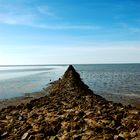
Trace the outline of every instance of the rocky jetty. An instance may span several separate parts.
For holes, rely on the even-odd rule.
[[[123,106],[122,104],[114,103],[110,102],[99,96],[93,93],[82,81],[79,74],[75,70],[71,64],[62,78],[56,81],[47,89],[49,95],[31,101],[25,105],[23,104],[16,106],[11,106],[4,108],[0,110],[0,139],[3,140],[52,140],[131,140],[140,140],[140,110],[137,109],[130,106]]]

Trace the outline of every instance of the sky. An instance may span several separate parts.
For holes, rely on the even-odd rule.
[[[0,65],[8,65],[41,64],[93,64],[100,63],[98,64],[107,63],[140,63],[140,0],[0,0]]]

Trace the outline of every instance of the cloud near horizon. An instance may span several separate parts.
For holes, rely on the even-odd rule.
[[[2,59],[1,58],[0,63],[1,65],[8,64],[13,64],[17,65],[22,64],[61,64],[82,64],[87,63],[92,64],[96,64],[117,63],[139,63],[140,61],[140,46],[139,48],[140,42],[136,42],[135,41],[134,46],[133,43],[127,42],[128,44],[127,46],[126,43],[121,42],[117,44],[118,43],[107,43],[106,46],[107,44],[106,48],[103,44],[105,43],[97,43],[93,45],[95,46],[91,45],[85,47],[85,45],[81,46],[74,46],[68,45],[67,47],[65,46],[22,46],[18,47],[18,46],[13,49],[12,48],[6,49],[5,47],[5,51],[1,52],[0,55]],[[44,48],[43,50],[40,48]],[[81,58],[80,60],[78,59]]]

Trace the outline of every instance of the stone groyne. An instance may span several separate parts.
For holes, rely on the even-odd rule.
[[[5,140],[54,140],[126,140],[130,139],[135,140],[140,140],[140,110],[130,106],[124,106],[119,103],[114,103],[106,100],[100,96],[97,95],[92,91],[82,81],[79,75],[71,64],[65,73],[62,78],[52,83],[50,87],[46,89],[49,94],[38,99],[35,99],[26,104],[23,104],[15,106],[11,106],[4,108],[0,110],[0,139]]]

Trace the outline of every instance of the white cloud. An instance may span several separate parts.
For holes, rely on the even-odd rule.
[[[97,43],[90,44],[72,45],[59,45],[31,46],[22,46],[18,47],[11,51],[11,50],[7,51],[7,50],[0,52],[0,58],[1,62],[0,64],[51,64],[63,64],[67,63],[71,64],[76,63],[139,63],[140,61],[140,42],[112,42],[104,43],[106,42],[99,43],[95,42]]]
[[[6,14],[2,14],[1,12],[0,17],[0,23],[17,25],[18,24],[29,26],[40,28],[52,30],[64,30],[73,29],[88,30],[96,30],[100,29],[100,27],[95,25],[72,25],[74,24],[70,25],[72,24],[67,25],[63,24],[55,25],[39,24],[39,23],[37,24],[35,23],[36,19],[37,16],[31,14],[27,15],[29,14],[23,15],[15,15],[11,13]]]
[[[36,21],[38,21],[41,17],[41,15],[45,15],[44,14],[48,16],[52,16],[53,14],[54,13],[50,12],[49,7],[47,5],[39,6],[34,5],[32,6],[29,5],[24,3],[25,4],[17,3],[8,3],[4,4],[0,3],[0,23],[11,24],[20,24],[31,25],[31,23],[36,23]]]
[[[37,15],[29,14],[19,14],[17,15],[13,13],[0,13],[0,23],[17,25],[18,24],[30,26],[40,28],[52,30],[62,30],[73,29],[92,30],[96,30],[100,29],[100,27],[95,25],[74,25],[72,24],[73,25],[69,24],[68,25],[62,24],[58,25],[54,24],[56,25],[52,25],[42,24],[36,23],[37,17]]]
[[[68,25],[65,24],[53,25],[39,24],[35,25],[37,24],[32,24],[32,26],[45,29],[56,30],[62,30],[73,29],[88,30],[96,30],[100,29],[100,27],[95,25],[80,25],[66,24]]]
[[[26,5],[22,5],[15,6],[14,4],[10,4],[6,5],[0,4],[0,23],[7,24],[17,25],[18,24],[40,28],[52,30],[65,30],[72,29],[89,30],[96,30],[100,29],[100,27],[95,25],[84,25],[64,24],[61,23],[61,24],[48,25],[47,22],[45,25],[43,22],[42,24],[40,19],[44,17],[45,15],[50,17],[58,19],[50,9],[48,5],[43,5],[30,7]]]
[[[48,55],[46,57],[45,55],[43,56],[47,58],[45,59],[50,61],[48,62],[51,63],[136,63],[140,62],[140,57],[139,59],[140,53],[140,48],[132,47],[111,47],[76,47],[70,48],[72,47],[64,48],[59,48],[59,47],[54,49],[52,48],[51,48],[47,51]]]
[[[9,24],[27,24],[33,22],[36,18],[36,16],[33,11],[33,8],[25,5],[23,3],[23,5],[18,3],[14,3],[14,2],[12,3],[0,4],[0,23]]]
[[[9,24],[28,24],[33,22],[31,21],[33,21],[35,17],[32,15],[26,15],[28,14],[24,15],[15,15],[11,13],[3,13],[5,14],[1,13],[0,16],[0,23]]]

